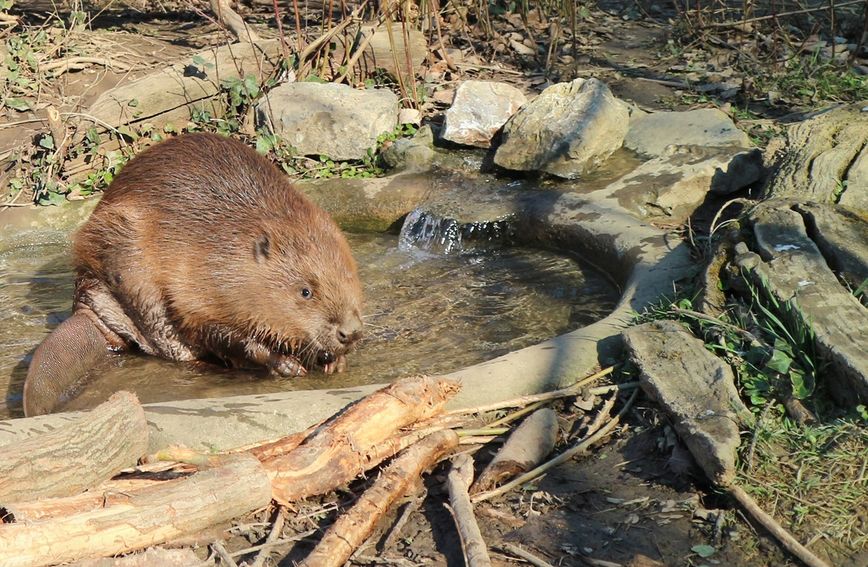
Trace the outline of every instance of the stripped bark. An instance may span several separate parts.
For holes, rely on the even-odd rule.
[[[247,24],[243,20],[240,15],[231,8],[227,0],[210,0],[210,7],[220,23],[230,30],[240,42],[256,42],[260,39],[253,29]]]
[[[93,487],[110,478],[124,468],[134,465],[148,449],[148,428],[144,412],[135,395],[128,392],[117,392],[107,401],[64,429],[34,436],[24,441],[0,447],[0,502],[72,495]]]
[[[386,469],[373,485],[359,499],[352,508],[339,517],[308,557],[301,563],[301,567],[317,567],[342,566],[359,546],[369,537],[377,523],[395,502],[400,498],[416,483],[423,472],[429,469],[446,454],[458,445],[458,436],[453,430],[444,430],[432,434],[402,452]]]
[[[479,527],[474,514],[468,490],[473,480],[473,460],[467,453],[456,456],[453,460],[451,469],[447,477],[447,486],[452,514],[460,537],[465,559],[465,564],[469,567],[489,567],[491,563],[486,544],[482,537]]]
[[[238,455],[227,459],[222,466],[199,472],[181,481],[142,490],[132,495],[127,502],[113,504],[104,508],[61,518],[31,523],[0,524],[0,565],[8,567],[52,565],[86,558],[120,554],[158,544],[200,531],[214,524],[240,516],[267,505],[272,497],[268,477],[258,460],[248,455]]]
[[[295,449],[288,454],[264,460],[263,464],[271,475],[274,497],[279,503],[284,504],[306,497],[325,493],[349,481],[392,453],[388,447],[380,449],[399,429],[441,413],[446,402],[458,392],[460,386],[456,382],[420,376],[401,380],[378,391],[349,406],[346,410],[327,421]]]

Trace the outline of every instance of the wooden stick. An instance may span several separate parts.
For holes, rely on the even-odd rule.
[[[505,542],[497,545],[497,547],[507,552],[528,562],[537,567],[555,567],[550,563],[545,561],[525,550],[517,546],[510,543]]]
[[[422,472],[430,468],[446,454],[458,445],[458,438],[454,431],[444,430],[432,434],[402,452],[386,469],[373,485],[359,499],[352,508],[338,518],[309,556],[301,563],[301,567],[341,567],[352,554],[368,537],[380,519],[396,501],[406,493],[407,489],[416,483]]]
[[[251,43],[259,41],[259,37],[237,12],[230,7],[228,0],[210,0],[210,7],[220,23],[231,31],[238,41]]]
[[[140,491],[126,502],[71,516],[31,523],[0,524],[0,565],[7,567],[37,567],[75,561],[86,557],[115,555],[158,544],[200,531],[214,524],[240,516],[267,505],[271,499],[271,488],[268,477],[258,460],[249,455],[238,455],[227,459],[222,466],[199,472],[181,481]]]
[[[263,464],[271,475],[274,497],[282,505],[307,497],[325,493],[349,481],[402,448],[405,436],[393,437],[399,429],[441,413],[447,400],[456,394],[460,387],[456,381],[419,376],[403,379],[367,396],[329,420],[295,449],[288,454],[264,460]]]
[[[472,497],[472,502],[477,503],[508,492],[514,488],[535,479],[549,470],[588,450],[594,444],[610,432],[621,420],[630,408],[638,395],[638,390],[634,390],[631,396],[617,415],[603,427],[593,434],[549,461],[524,474],[494,490],[480,493]]]
[[[461,539],[462,549],[467,567],[490,567],[491,562],[486,545],[478,526],[468,492],[473,480],[473,459],[466,453],[462,453],[453,458],[451,468],[448,474],[446,484],[448,491],[452,515]]]
[[[760,524],[781,543],[784,548],[809,567],[830,567],[830,564],[815,555],[800,543],[772,517],[762,510],[758,504],[740,487],[736,485],[730,485],[727,489],[751,517]]]
[[[262,567],[270,551],[268,544],[271,544],[279,538],[282,532],[286,516],[286,508],[283,506],[279,506],[271,531],[266,539],[266,546],[261,549],[250,567]]]
[[[447,413],[449,415],[478,413],[480,414],[512,407],[522,407],[537,402],[551,400],[574,395],[579,392],[581,388],[613,372],[617,365],[607,368],[578,381],[571,385],[561,389],[534,395],[530,395],[478,407],[457,409]]]
[[[110,399],[81,418],[62,429],[34,436],[24,441],[0,447],[0,501],[17,501],[76,494],[100,484],[124,468],[134,465],[148,449],[148,427],[143,410],[135,395],[123,391],[112,395]]]

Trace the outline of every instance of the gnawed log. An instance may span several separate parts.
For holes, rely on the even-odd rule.
[[[135,395],[123,391],[112,395],[110,399],[65,429],[35,436],[25,441],[0,447],[0,503],[57,496],[73,495],[95,486],[117,474],[122,469],[135,465],[138,459],[146,453],[148,444],[148,428],[144,412]]]
[[[458,434],[451,430],[444,430],[432,434],[405,450],[391,463],[377,480],[346,513],[342,514],[328,530],[320,542],[306,559],[301,563],[301,567],[315,567],[342,566],[371,533],[378,522],[396,501],[400,498],[416,483],[423,472],[430,468],[446,454],[458,445]]]
[[[454,381],[420,376],[399,381],[371,394],[324,423],[302,443],[288,454],[264,460],[263,464],[271,476],[275,500],[284,504],[306,497],[325,493],[347,482],[389,456],[398,445],[386,443],[399,429],[441,413],[446,402],[459,391],[460,386]]]
[[[271,489],[268,476],[257,459],[247,455],[234,455],[220,466],[199,472],[167,486],[156,486],[138,491],[125,502],[119,502],[103,508],[66,517],[41,521],[0,525],[0,564],[9,567],[50,565],[87,558],[120,554],[158,544],[204,529],[214,524],[240,516],[267,505],[271,499]]]
[[[529,417],[514,431],[501,449],[479,476],[471,490],[473,494],[489,490],[502,480],[513,477],[526,472],[541,463],[554,448],[558,431],[557,415],[551,408],[545,408],[536,411]]]

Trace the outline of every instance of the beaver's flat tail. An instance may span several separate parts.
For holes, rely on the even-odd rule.
[[[82,379],[90,369],[107,356],[109,344],[94,322],[83,311],[76,311],[73,315],[56,328],[36,349],[29,367],[24,387],[23,400],[25,415],[29,417],[49,413],[55,409],[65,393]]]

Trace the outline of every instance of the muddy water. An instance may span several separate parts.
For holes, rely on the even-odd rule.
[[[486,250],[446,256],[398,247],[397,235],[350,235],[351,244],[358,259],[367,297],[366,339],[350,360],[350,371],[333,377],[315,373],[302,378],[286,379],[207,366],[173,363],[139,355],[116,356],[94,372],[80,396],[67,404],[67,410],[94,406],[119,389],[131,389],[145,402],[283,391],[293,389],[332,388],[387,381],[406,374],[444,372],[480,362],[579,327],[602,317],[611,310],[617,297],[614,288],[599,274],[565,256],[529,249]],[[67,229],[29,229],[18,234],[4,234],[0,241],[0,390],[6,393],[0,406],[0,418],[20,415],[22,383],[31,352],[48,332],[70,314],[72,285]]]

